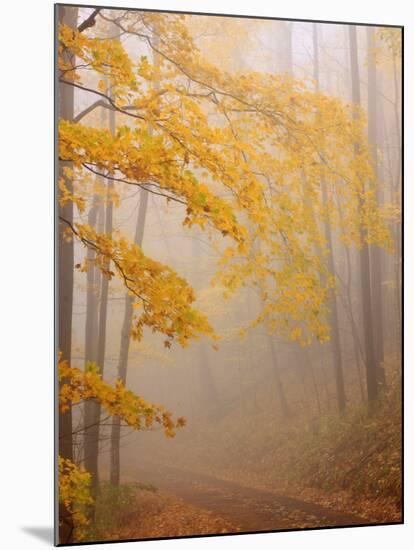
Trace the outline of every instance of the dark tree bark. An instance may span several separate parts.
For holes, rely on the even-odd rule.
[[[378,372],[375,353],[372,314],[371,291],[371,270],[369,252],[368,246],[365,242],[365,233],[362,227],[360,231],[361,243],[361,249],[359,253],[359,257],[361,284],[362,317],[363,325],[367,390],[368,400],[371,404],[376,400],[378,393]],[[358,53],[356,26],[349,24],[350,65],[351,69],[352,101],[356,107],[361,105]],[[355,153],[358,154],[358,144],[355,144]],[[362,203],[360,198],[360,211],[362,208]]]
[[[73,240],[67,241],[64,234],[67,225],[61,221],[58,228],[58,248],[57,252],[58,266],[57,280],[58,288],[58,296],[57,313],[59,326],[58,331],[58,348],[62,355],[62,359],[71,363],[73,293],[74,261],[74,247]],[[73,460],[72,415],[72,411],[70,407],[65,413],[59,413],[57,432],[59,440],[59,454],[62,458]],[[57,120],[72,120],[74,112],[74,87],[60,84],[58,91],[58,115]],[[64,504],[59,503],[59,543],[71,543],[73,534],[73,521]],[[72,28],[76,28],[78,13],[78,8],[58,6],[58,24],[64,24]],[[59,217],[73,223],[73,204],[70,200],[63,206],[58,205]],[[72,181],[64,176],[63,169],[70,164],[66,162],[59,162],[58,171],[58,177],[63,179],[68,190],[72,191]],[[63,56],[69,59],[69,52],[63,52]],[[62,380],[58,389],[67,381]]]

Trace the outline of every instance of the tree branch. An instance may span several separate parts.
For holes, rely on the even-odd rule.
[[[112,111],[112,107],[107,105],[103,100],[97,100],[97,101],[90,105],[73,118],[73,122],[77,123],[78,122],[86,116],[92,111],[96,108],[99,107],[110,108]]]
[[[77,31],[80,33],[87,29],[88,28],[94,26],[96,22],[96,17],[101,10],[103,8],[96,8],[90,15],[87,19],[86,19],[78,26]]]
[[[130,185],[136,186],[142,188],[151,193],[160,196],[164,197],[168,199],[186,206],[187,204],[186,202],[178,198],[164,193],[158,192],[148,188],[150,186],[158,187],[156,184],[148,182],[141,183],[135,182],[121,178],[104,174],[96,170],[90,166],[86,163],[82,163],[82,166],[96,175],[112,181],[123,183]]]
[[[121,108],[117,106],[113,99],[108,95],[95,89],[86,87],[74,82],[65,80],[61,78],[60,82],[64,84],[73,86],[81,90],[95,94],[107,100],[110,105],[105,105],[104,101],[101,106],[107,108],[111,108],[116,111],[133,117],[145,121],[145,118],[139,115],[128,112],[128,109],[131,110],[136,108],[132,106],[128,106],[128,108]]]
[[[102,251],[97,244],[83,236],[79,234],[79,233],[71,222],[59,215],[59,220],[66,224],[71,230],[74,235],[87,247],[91,248],[96,251],[100,255],[105,257],[112,261],[121,275],[124,281],[125,286],[129,291],[143,302],[144,311],[149,301],[136,292],[129,284],[134,282],[134,280],[127,276],[124,270],[117,259],[112,256],[106,252]]]
[[[92,104],[79,113],[73,119],[74,122],[78,122],[97,107],[101,107],[113,111],[120,110],[120,108],[117,108],[110,104],[105,102],[104,100],[98,100]],[[133,105],[127,105],[123,107],[121,112],[130,116],[132,114],[128,111],[139,110],[139,108]],[[161,95],[167,92],[164,91],[156,95]],[[93,90],[88,90],[89,91],[95,91]],[[64,81],[67,82],[69,81]],[[109,96],[104,96],[107,97]]]

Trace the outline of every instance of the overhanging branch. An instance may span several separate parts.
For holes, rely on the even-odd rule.
[[[80,33],[87,29],[88,28],[94,26],[96,23],[96,17],[101,10],[103,8],[96,8],[90,15],[87,19],[86,19],[78,26],[77,31]]]

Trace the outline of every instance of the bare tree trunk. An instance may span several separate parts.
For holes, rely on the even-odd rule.
[[[308,353],[305,353],[306,358],[307,356],[308,362],[308,367],[310,371],[313,386],[314,390],[317,409],[319,416],[321,415],[321,401],[317,382],[313,365]]]
[[[99,281],[97,268],[94,266],[95,252],[92,248],[87,248],[87,265],[88,263],[87,280],[86,312],[85,331],[85,359],[84,357],[85,371],[89,362],[96,362],[96,353],[97,349],[96,344],[98,317],[98,305],[97,282]],[[87,400],[84,405],[84,430],[83,437],[84,457],[90,450],[89,441],[91,437],[91,426],[93,422],[95,404],[91,401]],[[96,227],[99,207],[96,196],[88,214],[88,224],[92,227]]]
[[[203,406],[208,416],[215,414],[219,406],[219,396],[214,378],[211,370],[208,345],[206,341],[201,341],[199,345],[199,369],[200,383],[202,388]]]
[[[357,372],[361,396],[361,400],[364,401],[365,397],[363,385],[363,375],[361,372],[361,363],[365,365],[365,360],[364,351],[358,331],[357,323],[355,319],[352,296],[353,281],[352,276],[352,264],[350,250],[346,245],[344,248],[346,271],[346,277],[344,281],[341,281],[342,291],[340,294],[343,310],[348,318],[350,325],[353,343],[354,353],[354,360]],[[344,225],[343,214],[339,197],[337,195],[337,206],[339,215],[340,223]]]
[[[283,21],[283,43],[282,45],[283,49],[282,62],[283,72],[287,73],[291,76],[293,76],[293,60],[292,39],[292,35],[293,21]]]
[[[123,324],[122,326],[120,352],[118,366],[118,377],[125,385],[127,376],[127,370],[130,342],[130,336],[132,324],[134,297],[128,293],[125,295],[125,306]],[[113,420],[111,435],[110,473],[110,483],[115,486],[118,486],[120,482],[120,447],[121,427],[120,418],[116,416]],[[148,191],[141,188],[140,195],[140,201],[134,243],[142,247],[145,225],[145,221],[148,203]]]
[[[87,363],[96,361],[96,347],[93,339],[93,335],[96,334],[97,316],[97,289],[96,285],[98,280],[96,267],[94,266],[95,252],[92,248],[87,248],[87,263],[88,267],[87,276],[86,316],[85,327],[85,368]],[[96,227],[99,207],[96,196],[88,214],[88,225],[94,228]]]
[[[101,276],[99,269],[94,266],[94,262],[96,254],[92,248],[88,248],[86,257],[88,266],[87,277],[86,318],[85,325],[85,357],[84,362],[86,371],[89,362],[97,363],[98,330],[98,322],[100,287],[99,283]],[[86,455],[91,453],[93,448],[93,440],[95,436],[93,428],[96,404],[92,400],[87,400],[84,405],[84,427],[83,440],[84,462]],[[103,232],[103,225],[104,205],[99,203],[98,195],[93,198],[92,206],[88,214],[88,223],[91,227],[95,227],[98,222],[98,213],[100,218],[98,231]],[[101,111],[101,124],[103,128],[106,120],[106,112],[103,108]],[[102,180],[98,175],[97,180]]]
[[[328,410],[329,410],[331,406],[331,402],[329,390],[328,379],[326,372],[326,368],[325,357],[323,354],[321,357],[322,374],[324,387],[325,390],[326,400]]]
[[[374,340],[372,316],[371,291],[371,272],[369,252],[368,246],[365,242],[365,234],[362,227],[360,231],[361,243],[361,248],[359,254],[360,266],[361,288],[362,313],[363,323],[367,390],[368,400],[371,404],[376,400],[378,393],[378,386],[376,356],[374,348]],[[349,24],[350,62],[351,66],[352,100],[355,106],[361,106],[360,86],[356,26]],[[355,144],[355,153],[358,154],[358,144]],[[360,212],[362,209],[362,203],[360,198]]]
[[[380,384],[385,385],[385,374],[383,365],[384,359],[383,309],[382,298],[382,272],[381,251],[377,245],[371,245],[370,248],[372,272],[371,270],[372,284],[372,303],[374,343],[376,358],[376,363],[378,370],[378,380]],[[376,48],[374,27],[366,27],[367,39],[368,75],[368,138],[370,143],[373,162],[373,167],[375,174],[377,186],[376,198],[379,206],[382,200],[378,178],[378,156],[377,152],[378,142],[377,120],[378,116],[377,101],[377,76],[375,46]]]
[[[240,408],[240,415],[242,419],[245,417],[246,413],[245,401],[243,387],[243,374],[241,364],[241,353],[240,346],[238,346],[237,351],[237,375],[239,392]]]
[[[330,294],[331,316],[330,314],[331,322],[332,337],[331,344],[332,353],[338,408],[339,412],[343,412],[346,407],[346,399],[344,383],[342,355],[339,325],[339,319],[336,294],[332,288],[329,293]],[[334,250],[330,224],[328,221],[325,221],[325,234],[327,239],[328,247],[330,251],[327,258],[329,272],[335,275]],[[326,183],[322,181],[322,190],[323,200],[327,201]]]
[[[219,409],[219,396],[213,374],[212,373],[209,359],[208,344],[203,338],[198,344],[193,344],[193,349],[198,350],[199,356],[197,361],[197,365],[200,393],[201,405],[200,410],[203,410],[206,417],[210,416],[213,411]],[[200,238],[194,238],[192,241],[192,252],[194,259],[194,265],[200,267],[197,276],[200,289],[207,283],[207,279],[201,264]],[[201,231],[193,227],[193,232],[201,233]]]
[[[249,387],[250,399],[246,402],[250,404],[252,410],[255,414],[258,410],[258,401],[257,390],[258,392],[257,373],[258,365],[254,351],[254,346],[252,332],[252,327],[247,330],[246,342],[247,344],[246,357],[248,366],[247,370]],[[251,290],[248,286],[246,290],[247,294],[246,306],[247,304],[247,316],[249,323],[252,318],[252,301]]]
[[[330,296],[331,314],[330,318],[332,334],[331,346],[336,388],[338,411],[343,412],[346,406],[346,400],[344,384],[342,357],[339,327],[339,323],[337,303],[337,299],[334,291],[330,289]],[[324,220],[324,228],[328,246],[329,252],[327,260],[329,272],[335,276],[335,264],[334,249],[331,228],[329,220]],[[319,88],[319,57],[318,28],[315,22],[313,27],[314,70],[314,77],[317,91]],[[322,178],[321,185],[323,202],[326,204],[328,199],[326,183]]]
[[[59,324],[58,337],[58,348],[62,355],[62,359],[71,363],[73,293],[74,269],[74,247],[73,240],[68,241],[63,237],[67,224],[60,220],[58,227],[59,234],[57,255],[58,259],[58,271],[57,275],[58,293],[57,315]],[[72,411],[70,407],[65,413],[59,413],[57,434],[59,439],[59,455],[63,458],[73,460]],[[62,120],[72,120],[74,113],[74,87],[63,84],[59,84],[59,89],[57,121]],[[63,503],[59,503],[59,543],[66,544],[73,540],[73,519]],[[64,24],[72,28],[76,28],[78,12],[77,8],[57,6],[59,24]],[[59,216],[71,224],[73,220],[73,202],[69,201],[63,206],[58,206]],[[63,178],[66,186],[71,193],[72,190],[72,181],[64,176],[63,169],[69,164],[65,162],[59,162],[58,179]],[[59,389],[67,381],[61,380]],[[62,55],[67,57],[68,55],[65,51]]]
[[[283,417],[288,418],[291,414],[290,408],[289,408],[286,397],[283,384],[281,379],[278,361],[276,351],[274,346],[274,342],[273,338],[270,334],[268,337],[269,348],[270,348],[273,366],[273,372],[276,385],[277,396],[281,411]]]
[[[294,76],[293,59],[292,39],[293,23],[291,20],[290,22],[284,21],[285,35],[284,54],[284,58],[285,69],[288,74],[293,77]]]
[[[85,466],[92,476],[91,491],[93,496],[96,497],[99,485],[99,456],[100,420],[101,408],[100,403],[90,401],[91,411],[89,433],[85,450]],[[102,378],[104,373],[106,341],[107,316],[109,285],[109,280],[107,276],[103,276],[101,281],[99,317],[98,328],[98,342],[96,358],[96,363]],[[107,180],[107,203],[105,211],[105,233],[111,236],[113,228],[113,211],[112,194],[113,184],[111,180]],[[115,132],[115,111],[109,110],[109,129],[113,135]],[[92,520],[95,513],[95,506],[91,506],[90,513]],[[109,259],[106,265],[107,270],[110,266]]]
[[[293,63],[292,40],[292,34],[293,22],[288,22],[274,21],[273,32],[275,48],[275,52],[274,59],[270,68],[270,69],[277,73],[286,73],[293,77]]]

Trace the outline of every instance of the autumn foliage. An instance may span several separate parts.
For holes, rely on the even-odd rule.
[[[100,10],[95,23],[82,30],[59,24],[58,65],[60,86],[70,86],[90,98],[89,106],[69,119],[60,118],[58,125],[58,155],[63,167],[59,180],[59,206],[73,204],[77,219],[60,218],[66,241],[79,243],[85,253],[75,268],[84,273],[96,267],[105,278],[119,280],[134,299],[131,338],[141,342],[147,330],[160,334],[167,349],[175,343],[185,348],[192,340],[207,336],[211,345],[219,344],[220,336],[197,304],[196,293],[187,280],[172,268],[146,255],[140,246],[119,231],[107,233],[81,219],[97,198],[117,209],[124,190],[132,187],[145,190],[177,206],[183,228],[199,227],[214,242],[220,256],[212,283],[218,286],[227,299],[242,288],[253,287],[260,297],[261,311],[246,329],[264,324],[267,331],[304,345],[330,340],[329,297],[338,284],[328,265],[329,250],[323,224],[329,224],[345,246],[375,244],[392,251],[389,223],[395,215],[392,205],[377,206],[376,183],[367,137],[364,111],[316,89],[312,81],[297,80],[286,75],[229,73],[204,59],[188,28],[186,16],[126,11],[122,17],[112,17],[110,10]],[[130,392],[119,379],[111,385],[102,378],[99,365],[89,363],[84,371],[72,366],[64,358],[59,361],[59,406],[62,412],[83,401],[96,400],[106,415],[117,418],[137,431],[159,425],[170,438],[186,422],[181,418],[174,420],[170,412]],[[78,508],[88,504],[88,474],[63,457],[59,461],[60,497],[79,527],[88,521]],[[124,46],[121,35],[131,36],[145,46],[148,55],[130,56]],[[116,116],[115,129],[105,128],[95,117],[97,111]],[[116,39],[106,37],[109,28]]]

